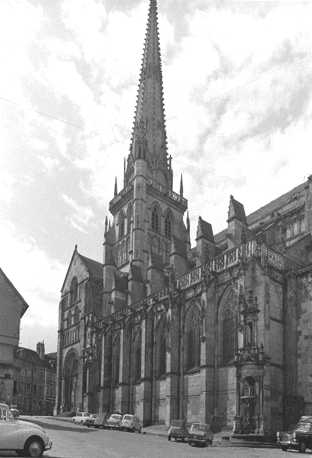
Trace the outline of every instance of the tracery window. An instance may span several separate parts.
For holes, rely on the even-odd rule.
[[[135,383],[139,382],[141,378],[141,331],[142,330],[138,329],[134,336],[133,349],[134,362],[133,360],[133,378]]]
[[[131,226],[132,210],[132,206],[133,205],[129,204],[127,210],[127,233],[131,232],[130,231]]]
[[[158,377],[160,377],[166,374],[166,337],[165,320],[163,317],[160,322],[158,324],[156,331],[156,372]]]
[[[159,232],[160,228],[159,213],[158,209],[155,205],[152,211],[152,215],[151,226],[153,231],[158,232]]]
[[[233,313],[231,310],[227,310],[223,317],[222,322],[222,358],[223,364],[227,364],[234,359],[235,351],[235,321]]]
[[[70,301],[71,305],[75,303],[78,299],[78,282],[77,277],[73,277],[73,278],[71,282],[70,291]]]
[[[123,212],[120,212],[118,220],[118,227],[119,229],[118,234],[118,238],[121,239],[125,234],[125,217]]]
[[[118,385],[119,381],[119,376],[120,356],[120,335],[118,334],[113,337],[112,342],[112,382],[113,386],[114,386]]]
[[[184,364],[185,370],[189,370],[201,367],[200,366],[200,313],[198,308],[196,305],[192,305],[188,311],[185,318],[184,339]]]
[[[172,233],[172,219],[170,213],[168,212],[165,219],[165,236],[169,239],[171,239]]]

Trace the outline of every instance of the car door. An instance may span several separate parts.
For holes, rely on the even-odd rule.
[[[0,449],[7,450],[14,449],[18,449],[17,439],[18,441],[18,435],[16,429],[16,422],[9,414],[8,410],[0,406]]]

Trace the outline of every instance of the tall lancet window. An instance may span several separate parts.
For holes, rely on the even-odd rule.
[[[127,233],[130,233],[131,224],[132,212],[132,206],[133,205],[129,204],[127,210]]]
[[[152,215],[151,226],[153,231],[158,232],[159,232],[160,227],[159,214],[158,208],[155,205],[152,211]]]
[[[165,220],[165,236],[169,239],[171,239],[172,233],[172,220],[170,212],[168,210]]]
[[[123,212],[120,212],[118,220],[119,232],[118,230],[119,239],[120,239],[124,236],[125,232],[125,217]]]

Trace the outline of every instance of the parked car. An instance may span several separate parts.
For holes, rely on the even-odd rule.
[[[96,428],[105,428],[106,425],[107,413],[102,413],[104,414],[98,414],[95,419],[93,427],[94,426]]]
[[[142,426],[139,419],[135,415],[129,414],[124,414],[122,418],[120,425],[120,429],[124,431],[135,432],[141,433],[142,427]]]
[[[122,414],[116,413],[114,413],[110,415],[106,421],[105,426],[106,428],[111,429],[119,429],[122,419]]]
[[[84,423],[88,417],[89,419],[89,413],[87,412],[77,412],[75,416],[72,417],[72,422],[78,424],[84,424]]]
[[[0,403],[0,450],[3,451],[13,450],[20,456],[40,457],[45,450],[49,450],[52,446],[52,442],[45,431],[39,426],[33,423],[15,419],[10,411],[9,406],[3,403]]]
[[[172,420],[170,426],[168,430],[168,440],[169,442],[172,438],[176,441],[186,441],[188,436],[188,432],[185,420]]]
[[[303,454],[307,448],[312,449],[312,417],[302,416],[299,420],[298,424],[293,428],[289,431],[285,432],[277,432],[277,443],[283,451],[287,451],[289,449],[293,449],[297,450]]]
[[[208,424],[200,423],[192,423],[188,434],[188,444],[191,445],[211,445],[213,440],[213,434]]]
[[[10,408],[10,412],[11,412],[13,417],[16,418],[18,418],[20,414],[19,410],[15,408]]]
[[[83,424],[88,427],[94,426],[95,421],[97,417],[97,415],[95,414],[91,414],[84,420]]]

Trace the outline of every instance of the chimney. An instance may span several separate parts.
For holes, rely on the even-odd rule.
[[[40,359],[44,359],[45,355],[45,348],[44,341],[40,342],[38,342],[36,348],[38,356],[39,354]]]

